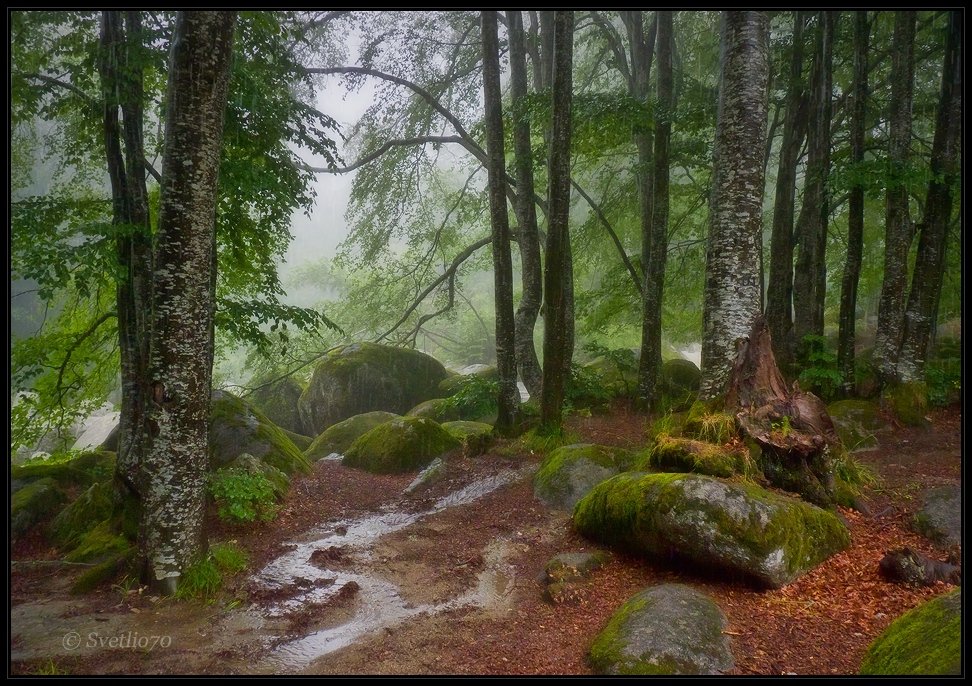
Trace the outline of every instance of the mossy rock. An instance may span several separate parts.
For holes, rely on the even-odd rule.
[[[877,404],[868,400],[856,399],[847,399],[834,402],[827,406],[827,411],[833,421],[839,437],[842,443],[848,451],[869,450],[878,447],[878,439],[876,435],[890,428],[881,415]]]
[[[278,427],[282,433],[290,439],[299,450],[306,451],[313,442],[313,438],[279,427]]]
[[[249,397],[250,404],[261,411],[268,419],[281,428],[294,433],[300,434],[302,430],[302,425],[298,408],[298,402],[304,390],[298,382],[293,377],[287,377],[266,385],[260,385]]]
[[[689,472],[721,477],[728,477],[738,474],[745,474],[751,471],[747,466],[746,455],[723,446],[692,439],[662,435],[657,437],[655,444],[651,450],[648,462],[645,466],[655,470],[673,472]]]
[[[110,480],[94,484],[66,507],[60,511],[50,524],[49,531],[52,540],[61,547],[74,547],[89,531],[112,516],[117,502],[114,485]]]
[[[687,411],[682,431],[684,436],[718,444],[726,443],[738,435],[735,418],[729,414],[711,409],[708,404],[696,400]]]
[[[81,574],[71,587],[71,594],[84,594],[114,579],[127,570],[131,568],[135,560],[137,551],[134,547],[129,547],[113,554],[103,561]]]
[[[93,483],[112,479],[115,467],[115,453],[101,450],[90,450],[66,460],[37,460],[29,463],[11,466],[11,478],[16,481],[23,481],[27,482],[38,479],[50,479],[62,486],[87,486]]]
[[[444,452],[460,447],[460,443],[435,421],[421,417],[400,417],[379,425],[355,440],[345,455],[342,464],[374,473],[400,473],[422,468]]]
[[[65,556],[65,560],[69,562],[100,562],[126,549],[131,545],[125,536],[117,532],[116,528],[110,519],[106,519],[91,529],[81,537],[76,547]]]
[[[735,667],[729,639],[723,632],[729,626],[726,617],[712,599],[702,593],[682,584],[663,584],[646,589],[632,597],[613,615],[604,629],[596,638],[590,652],[591,663],[596,674],[622,675],[706,675],[721,674]]]
[[[211,409],[211,421],[209,437],[212,470],[225,467],[243,453],[249,454],[289,475],[299,472],[310,472],[311,464],[289,437],[259,411],[242,399],[223,391],[214,391]]]
[[[913,519],[912,526],[920,534],[940,545],[948,547],[961,545],[962,539],[962,529],[961,504],[962,500],[961,485],[957,484],[935,488],[928,491],[925,495],[922,507]]]
[[[475,456],[483,453],[492,441],[493,437],[493,426],[487,423],[470,421],[450,421],[441,425],[448,433],[462,445],[463,453],[468,456]]]
[[[635,458],[631,452],[623,449],[598,445],[578,443],[560,447],[549,453],[544,459],[534,477],[534,492],[537,498],[550,507],[569,511],[596,485],[633,465]]]
[[[630,472],[615,476],[597,486],[578,503],[573,512],[574,523],[579,532],[595,541],[665,561],[673,554],[702,568],[714,567],[751,580],[763,586],[777,588],[789,583],[850,544],[849,532],[833,513],[796,499],[780,495],[752,485],[726,482],[706,475]]]
[[[958,675],[962,673],[962,615],[961,588],[930,600],[899,617],[872,643],[865,654],[860,671],[861,675]]]
[[[269,481],[273,488],[274,494],[278,499],[283,497],[290,488],[290,478],[282,471],[270,465],[247,453],[243,453],[227,466],[231,469],[238,469],[248,474],[264,476]]]
[[[931,425],[926,418],[928,407],[927,394],[928,396],[927,385],[923,382],[913,382],[887,386],[882,395],[882,401],[900,422],[908,426],[927,427]]]
[[[331,426],[318,436],[305,451],[305,456],[312,461],[316,461],[334,453],[343,455],[355,440],[377,426],[400,416],[393,413],[381,411],[375,411],[356,415]]]
[[[659,374],[659,384],[663,391],[668,393],[689,392],[694,393],[699,391],[701,380],[701,371],[692,361],[679,358],[663,361]]]
[[[492,381],[498,381],[498,369],[494,366],[484,366],[469,373],[458,373],[449,375],[438,384],[438,389],[442,397],[450,397],[459,392],[470,377],[477,377]]]
[[[65,501],[66,497],[56,481],[49,477],[35,479],[17,491],[11,496],[10,525],[11,537],[15,541],[23,535],[32,527],[49,515]]]
[[[638,361],[631,350],[617,351],[615,352],[626,353],[631,357],[625,356],[626,360],[620,364],[607,356],[601,356],[596,358],[584,365],[589,370],[598,376],[608,394],[613,397],[633,397],[637,394],[638,380]]]
[[[425,417],[440,423],[459,420],[460,416],[459,409],[447,399],[443,398],[435,398],[423,402],[410,409],[405,416]]]
[[[858,398],[867,399],[872,399],[878,396],[881,390],[881,383],[877,365],[875,364],[873,347],[869,347],[855,353],[855,394]]]
[[[611,558],[610,552],[602,551],[592,552],[570,552],[557,554],[547,562],[544,568],[543,578],[545,583],[566,582],[574,582],[588,579],[596,571],[605,565]]]
[[[358,414],[379,410],[402,414],[425,400],[441,396],[439,385],[447,376],[445,368],[434,358],[417,351],[369,343],[356,343],[335,348],[318,364],[308,387],[302,394],[298,405],[305,434],[316,436],[331,425]]]

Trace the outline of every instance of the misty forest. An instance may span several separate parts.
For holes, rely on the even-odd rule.
[[[957,11],[18,11],[10,11],[10,672],[16,674],[955,674],[961,673],[961,172],[963,12]]]

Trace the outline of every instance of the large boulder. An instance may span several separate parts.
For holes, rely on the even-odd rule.
[[[664,391],[671,393],[680,392],[698,392],[701,381],[701,370],[692,361],[680,358],[666,360],[662,365],[659,374],[659,381]]]
[[[734,665],[729,639],[723,632],[727,626],[727,620],[719,607],[706,595],[682,584],[666,584],[649,588],[633,596],[612,616],[604,630],[596,638],[590,652],[591,663],[597,674],[685,675],[707,675],[720,674],[732,669]]]
[[[318,436],[305,451],[305,456],[313,462],[335,453],[343,455],[355,440],[377,426],[400,416],[393,413],[381,411],[375,411],[353,416],[329,427]]]
[[[209,435],[211,466],[213,470],[227,466],[243,454],[247,453],[289,475],[298,472],[310,472],[310,462],[287,435],[260,412],[245,401],[227,392],[214,390],[212,398],[210,431]]]
[[[851,543],[848,531],[834,514],[794,498],[779,495],[756,486],[725,482],[707,475],[631,472],[618,475],[595,487],[574,509],[574,525],[583,534],[593,540],[664,560],[672,554],[704,568],[716,567],[772,588],[782,587]]]
[[[603,355],[595,358],[583,366],[595,373],[601,380],[607,393],[612,396],[631,397],[636,393],[638,382],[638,360],[634,352],[628,349],[612,351],[610,355]]]
[[[249,398],[251,404],[258,409],[271,421],[278,426],[291,432],[300,434],[302,430],[300,415],[298,409],[298,402],[303,392],[301,385],[291,377],[286,377],[274,382],[258,387]]]
[[[402,414],[425,400],[442,396],[437,386],[448,376],[445,368],[434,358],[417,351],[369,343],[356,343],[335,348],[318,364],[308,387],[302,394],[298,405],[304,433],[315,437],[331,425],[358,414],[379,410]]]
[[[87,486],[94,483],[111,479],[115,466],[115,453],[107,451],[94,450],[85,452],[66,460],[50,459],[46,460],[38,459],[19,465],[11,466],[11,477],[15,485],[23,485],[39,479],[50,479],[60,486]]]
[[[945,595],[935,598],[900,616],[870,645],[864,657],[860,671],[861,675],[957,675],[962,673],[962,615],[961,588]]]
[[[552,508],[570,511],[595,486],[631,466],[633,458],[630,452],[622,449],[591,444],[573,444],[558,448],[547,455],[541,464],[534,478],[534,492],[537,498]]]
[[[53,479],[48,477],[35,480],[16,491],[12,496],[10,510],[10,531],[12,540],[15,541],[22,536],[34,525],[49,515],[65,501],[65,495]]]
[[[424,467],[437,457],[448,451],[459,447],[460,443],[437,423],[430,419],[419,417],[400,417],[379,425],[358,438],[347,451],[342,464],[374,473],[401,473]]]
[[[932,488],[926,493],[921,510],[914,517],[913,526],[917,532],[937,543],[947,547],[961,545],[962,536],[961,505],[962,499],[961,484]]]
[[[471,421],[453,421],[440,424],[450,435],[461,443],[465,456],[475,456],[484,452],[493,438],[493,426],[487,423]]]
[[[827,406],[827,411],[832,420],[843,445],[849,451],[871,450],[878,446],[878,434],[891,428],[881,415],[877,404],[870,401],[858,399],[847,399],[834,402]]]
[[[450,421],[455,421],[460,419],[460,413],[456,405],[446,398],[435,398],[423,402],[417,405],[406,413],[406,416],[426,417],[440,423]]]

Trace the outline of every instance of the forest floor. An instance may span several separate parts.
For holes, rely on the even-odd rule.
[[[208,601],[175,601],[121,583],[80,597],[67,592],[77,568],[61,566],[39,535],[20,541],[12,552],[10,669],[14,673],[118,674],[255,673],[349,674],[590,674],[586,656],[592,640],[623,601],[648,585],[665,582],[687,583],[709,594],[727,614],[737,674],[856,674],[866,647],[895,617],[948,587],[914,589],[885,582],[878,574],[878,562],[887,550],[906,545],[941,560],[945,554],[909,530],[908,524],[927,488],[961,481],[961,410],[958,406],[931,412],[931,429],[894,428],[879,437],[880,448],[854,455],[881,476],[879,485],[865,492],[868,512],[841,510],[851,530],[852,546],[781,590],[753,589],[733,580],[616,554],[569,603],[553,605],[543,600],[538,576],[553,554],[593,548],[571,530],[568,515],[547,510],[532,494],[531,475],[540,458],[533,455],[501,456],[494,453],[449,461],[444,477],[410,494],[402,494],[414,475],[376,476],[343,467],[333,459],[316,462],[313,474],[296,480],[276,522],[234,530],[212,520],[211,540],[235,540],[250,553],[250,570],[238,576],[218,598]],[[619,405],[609,415],[572,419],[569,427],[585,441],[631,447],[642,444],[646,418]],[[266,565],[313,549],[329,578],[302,578],[306,560],[295,562],[290,585],[275,588],[265,583]],[[343,536],[350,545],[328,545]]]

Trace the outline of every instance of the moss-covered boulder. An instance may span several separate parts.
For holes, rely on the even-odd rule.
[[[701,592],[681,584],[667,584],[651,587],[633,596],[612,616],[604,630],[596,637],[589,655],[595,673],[614,675],[624,674],[657,675],[709,675],[725,673],[733,668],[734,661],[728,636],[723,633],[728,624],[725,616],[713,600]]]
[[[671,392],[679,391],[696,393],[700,388],[701,376],[701,371],[692,361],[680,358],[666,360],[662,365],[659,375],[659,382],[664,390]]]
[[[438,386],[447,376],[445,368],[435,359],[418,351],[368,343],[356,343],[335,348],[318,364],[308,387],[302,394],[298,405],[305,434],[316,436],[331,425],[358,414],[379,410],[402,414],[425,400],[441,396]]]
[[[687,438],[659,435],[650,451],[646,466],[660,471],[679,472],[689,472],[724,477],[747,473],[747,454],[724,446]]]
[[[114,486],[110,481],[95,483],[55,516],[50,525],[49,532],[53,541],[63,547],[74,547],[89,531],[112,516],[116,505]]]
[[[444,452],[460,447],[460,443],[437,423],[430,419],[419,417],[401,417],[379,425],[358,438],[347,451],[343,460],[344,465],[375,473],[400,473],[422,468]]]
[[[95,526],[80,538],[76,547],[64,556],[67,562],[101,562],[129,548],[131,544],[125,536],[118,532],[116,527],[111,520],[106,519]]]
[[[304,390],[298,381],[291,377],[287,377],[259,387],[249,396],[249,402],[275,424],[288,431],[300,434],[302,430],[302,426],[298,409],[298,402]]]
[[[557,554],[547,562],[539,580],[544,586],[543,597],[552,604],[564,604],[580,598],[582,590],[589,587],[589,580],[593,573],[605,565],[610,559],[610,553],[600,550],[591,552],[570,552]]]
[[[450,397],[458,393],[471,378],[476,378],[491,382],[498,381],[498,371],[495,366],[483,365],[473,365],[459,373],[451,374],[439,383],[438,389],[443,397]]]
[[[15,541],[27,532],[30,528],[50,514],[65,501],[65,495],[55,480],[49,477],[44,477],[32,481],[13,493],[11,500],[10,519],[11,538]]]
[[[483,454],[493,439],[493,426],[487,423],[470,421],[450,421],[441,425],[452,437],[460,442],[464,455],[473,456]]]
[[[310,462],[283,431],[247,402],[229,393],[222,391],[214,391],[211,405],[210,446],[211,470],[227,466],[242,454],[247,453],[278,469],[288,475],[310,471]]]
[[[618,475],[598,485],[576,505],[573,516],[575,527],[584,535],[598,542],[664,560],[672,554],[701,568],[718,568],[750,579],[763,586],[778,588],[792,581],[850,544],[849,532],[834,514],[794,498],[779,495],[756,486],[725,482],[707,475],[630,472]]]
[[[11,466],[11,480],[27,483],[41,479],[51,479],[60,486],[87,486],[93,483],[110,479],[114,473],[115,463],[115,453],[101,450],[84,451],[69,459],[36,460],[20,465]]]
[[[423,402],[410,409],[405,416],[425,417],[440,423],[459,420],[460,414],[456,405],[445,398],[435,398]]]
[[[961,588],[950,593],[935,598],[900,616],[871,644],[864,657],[860,671],[861,675],[957,675],[962,673],[962,615]]]
[[[634,457],[629,451],[618,448],[589,444],[573,444],[558,448],[549,453],[544,459],[534,477],[534,492],[537,498],[552,508],[570,511],[594,486],[628,468],[634,463]]]
[[[356,415],[335,424],[327,429],[318,436],[305,451],[305,456],[313,462],[335,453],[343,455],[355,440],[377,426],[400,416],[393,413],[381,411],[375,411]]]
[[[635,355],[630,349],[612,351],[611,356],[605,355],[595,358],[583,366],[598,376],[607,392],[611,397],[633,397],[637,391],[638,379],[638,361]]]
[[[827,406],[827,410],[834,424],[843,445],[849,451],[868,450],[878,447],[878,435],[890,428],[888,424],[881,415],[877,404],[868,400],[854,399],[847,399],[834,402]]]
[[[886,386],[882,394],[882,402],[895,417],[902,423],[909,426],[927,427],[931,424],[926,417],[928,406],[927,398],[928,394],[927,385],[923,382],[911,382]]]
[[[912,523],[913,527],[918,533],[943,546],[956,546],[961,545],[962,537],[962,520],[961,513],[962,491],[960,483],[931,489],[925,495],[921,509],[916,514]]]

